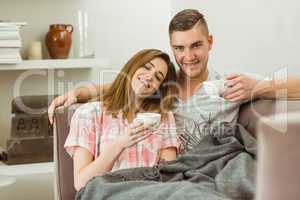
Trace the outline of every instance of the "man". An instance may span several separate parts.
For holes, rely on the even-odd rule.
[[[191,9],[186,9],[176,14],[171,21],[169,25],[169,30],[170,44],[176,61],[180,69],[178,72],[179,102],[176,106],[175,112],[179,118],[184,119],[183,129],[187,128],[186,132],[195,132],[195,126],[204,125],[208,122],[217,123],[221,121],[230,122],[236,122],[238,114],[239,105],[243,102],[254,98],[263,97],[271,98],[280,97],[276,94],[276,90],[287,89],[288,97],[300,97],[300,90],[297,86],[300,80],[291,78],[285,81],[276,80],[264,81],[259,81],[246,75],[240,74],[232,74],[227,77],[223,77],[212,69],[209,70],[207,66],[210,51],[213,44],[213,38],[209,31],[205,18],[199,11]],[[53,123],[53,113],[55,108],[61,105],[68,106],[77,102],[85,102],[103,93],[109,86],[109,84],[101,86],[91,85],[72,90],[65,94],[60,96],[53,100],[48,110],[50,122]],[[222,98],[216,95],[216,90],[221,89],[215,84],[215,80],[221,80],[226,78],[226,90],[221,93]],[[211,90],[210,86],[217,87]]]

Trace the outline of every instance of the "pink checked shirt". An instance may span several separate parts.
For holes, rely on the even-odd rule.
[[[65,147],[70,156],[72,156],[74,151],[74,147],[79,146],[85,148],[96,158],[101,156],[101,148],[106,143],[113,141],[127,130],[129,125],[127,120],[122,118],[122,112],[115,119],[110,115],[106,114],[101,102],[91,102],[83,105],[76,110],[71,120],[70,131],[65,143]],[[153,166],[158,163],[160,151],[165,148],[172,147],[179,148],[179,142],[176,131],[175,120],[172,112],[168,112],[168,119],[163,121],[157,129],[149,137],[130,147],[124,150],[116,161],[112,169],[112,171],[121,169],[137,167],[146,167]]]

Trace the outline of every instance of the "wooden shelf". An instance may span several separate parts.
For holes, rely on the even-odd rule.
[[[103,66],[107,67],[109,63],[109,61],[105,59],[93,58],[90,58],[86,59],[59,59],[39,60],[23,60],[21,63],[17,64],[0,64],[0,71],[3,70],[7,71],[14,70],[21,70],[40,69],[82,69],[87,68],[85,69],[92,68],[98,66]]]
[[[47,173],[53,173],[54,171],[54,163],[52,162],[33,163],[27,164],[9,165],[3,164],[5,163],[0,162],[0,174],[3,175],[9,176],[28,175],[33,175]]]

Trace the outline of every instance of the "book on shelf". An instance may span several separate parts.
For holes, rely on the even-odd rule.
[[[0,66],[1,68],[1,64],[17,64],[22,62],[22,58],[19,56],[20,57],[12,58],[0,58]]]
[[[1,48],[0,46],[0,56],[5,55],[14,55],[19,54],[20,48],[16,47],[5,47]]]
[[[19,27],[27,25],[27,22],[13,22],[5,20],[1,20],[3,21],[0,20],[0,29],[2,27],[7,27],[18,26]]]
[[[1,27],[0,25],[0,28],[1,32],[12,31],[19,31],[20,30],[18,26],[5,26]]]
[[[7,23],[0,22],[0,47],[20,47],[22,46],[20,33],[18,28],[15,27],[19,26],[12,23],[8,25],[7,24]],[[14,27],[17,29],[13,30],[2,30],[3,27]],[[5,26],[3,25],[4,23],[5,25]]]
[[[1,28],[0,30],[0,40],[20,40],[21,38],[19,32],[20,31],[1,31]]]
[[[15,52],[17,53],[5,54],[0,54],[0,59],[5,58],[17,58],[15,57],[19,58],[20,55],[19,52]]]
[[[0,53],[0,59],[7,58],[11,59],[12,58],[19,58],[20,56],[20,55],[19,51],[14,51],[16,52],[4,53]]]
[[[20,55],[20,49],[22,46],[21,38],[20,33],[20,26],[24,26],[28,23],[24,22],[13,22],[0,20],[0,64],[15,64],[19,63],[23,60],[22,59]]]
[[[19,49],[22,45],[21,40],[0,40],[0,48],[3,47],[19,47]]]
[[[20,48],[0,48],[0,64],[7,63],[18,63],[22,61],[22,59],[20,53]]]

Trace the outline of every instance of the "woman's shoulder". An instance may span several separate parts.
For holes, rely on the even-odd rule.
[[[161,119],[163,124],[166,125],[172,123],[176,122],[175,121],[174,115],[173,111],[167,111],[164,116],[165,117],[161,117],[163,118]]]
[[[76,110],[75,114],[79,116],[80,117],[88,117],[97,116],[101,114],[103,109],[102,106],[102,102],[96,101],[95,102],[91,102],[85,103],[78,107]]]

